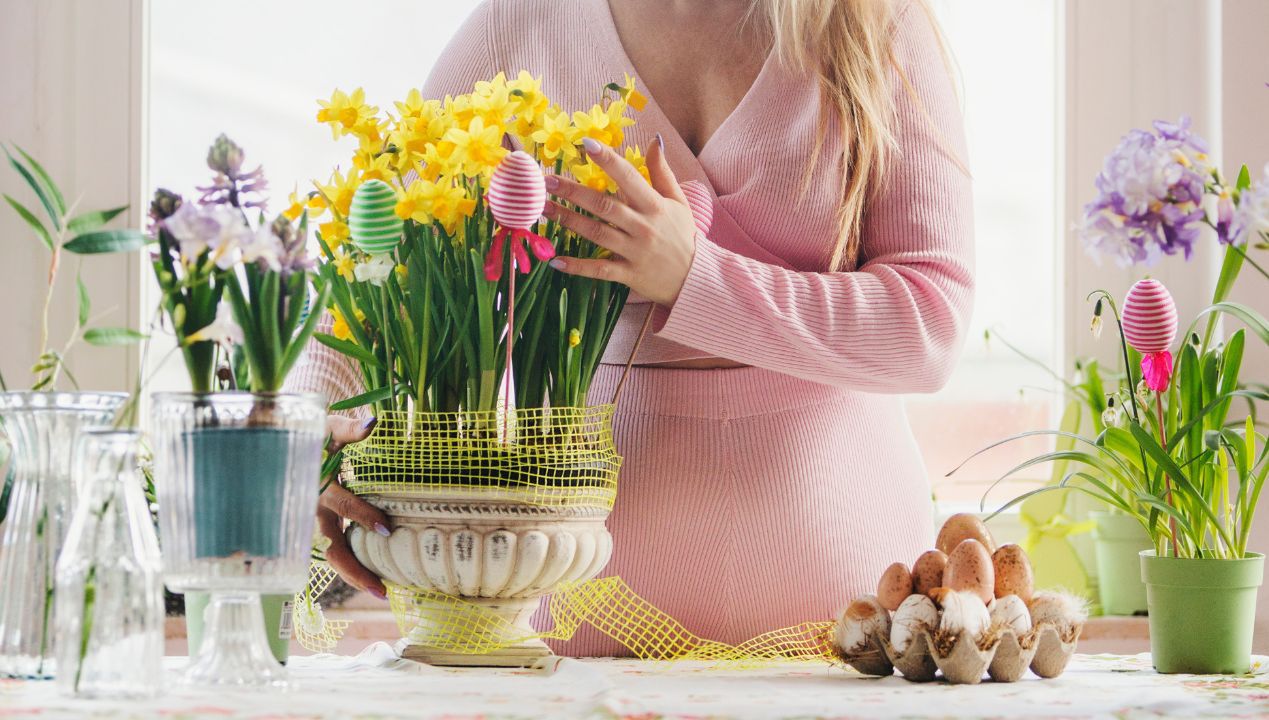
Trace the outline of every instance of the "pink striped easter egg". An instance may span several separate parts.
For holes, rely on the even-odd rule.
[[[694,180],[689,180],[682,183],[680,187],[686,197],[698,231],[703,235],[707,234],[712,224],[713,214],[713,199],[707,188],[701,182]]]
[[[511,229],[530,229],[542,214],[547,196],[541,167],[530,155],[522,151],[515,151],[506,156],[493,172],[486,197],[493,216],[501,227]]]
[[[1170,348],[1177,335],[1178,321],[1176,306],[1170,293],[1162,283],[1153,279],[1144,279],[1135,283],[1129,291],[1124,301],[1122,322],[1125,338],[1131,347],[1143,354],[1164,352]]]

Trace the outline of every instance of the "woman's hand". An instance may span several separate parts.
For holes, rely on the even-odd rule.
[[[331,566],[344,580],[357,589],[364,590],[381,599],[386,599],[386,590],[381,580],[357,560],[346,540],[344,529],[344,518],[385,536],[390,534],[387,516],[381,511],[358,497],[341,485],[336,477],[332,479],[320,496],[317,517],[319,529],[331,541],[325,557]],[[375,420],[361,421],[341,416],[329,415],[327,425],[332,438],[330,452],[336,452],[345,445],[365,439],[373,428]]]
[[[557,257],[549,261],[552,267],[567,273],[625,284],[637,293],[666,308],[673,305],[687,277],[694,257],[696,228],[690,207],[664,157],[663,143],[659,135],[646,156],[651,185],[643,179],[635,167],[610,148],[589,138],[583,141],[587,155],[617,183],[620,192],[615,195],[597,191],[568,178],[552,175],[547,176],[547,188],[552,194],[594,214],[597,219],[586,216],[552,202],[547,204],[546,216],[613,253],[613,257],[601,259]]]

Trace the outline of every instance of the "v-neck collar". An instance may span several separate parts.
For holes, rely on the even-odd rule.
[[[775,63],[774,50],[769,51],[758,74],[749,88],[737,104],[705,141],[698,153],[693,151],[662,109],[629,57],[616,26],[609,0],[585,0],[593,13],[602,33],[608,37],[602,39],[601,45],[606,44],[608,51],[614,54],[621,69],[633,76],[648,102],[643,112],[655,112],[657,122],[664,126],[685,155],[689,156],[704,170],[711,151],[718,144],[727,140],[724,134],[752,104]]]

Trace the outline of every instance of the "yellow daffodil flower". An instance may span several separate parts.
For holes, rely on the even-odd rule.
[[[373,179],[377,179],[390,184],[394,182],[396,175],[394,164],[395,157],[390,153],[381,153],[376,157],[359,151],[354,157],[353,163],[360,171],[359,183]]]
[[[331,220],[319,225],[319,231],[324,242],[333,250],[343,245],[350,237],[350,232],[346,223],[338,220]]]
[[[332,329],[332,333],[337,339],[355,342],[354,337],[346,320],[337,308],[331,308],[330,311],[333,318]],[[354,309],[356,320],[359,325],[364,324],[366,317],[364,312],[359,309]]]
[[[299,196],[297,187],[289,196],[289,206],[281,213],[289,221],[293,222],[298,219],[303,212],[308,202],[308,198]]]
[[[541,77],[535,78],[527,71],[521,70],[515,80],[509,81],[508,86],[513,96],[514,110],[518,116],[526,116],[535,117],[544,113],[550,105],[550,99],[541,91]]]
[[[532,133],[530,139],[537,144],[541,159],[552,164],[562,157],[566,163],[571,162],[578,156],[577,144],[581,138],[581,132],[570,121],[569,115],[558,108],[551,108],[544,114],[540,129]]]
[[[601,192],[615,193],[617,189],[617,183],[603,171],[603,170],[589,158],[583,163],[579,163],[571,167],[572,173],[579,183],[585,186]]]
[[[501,126],[488,126],[481,117],[475,117],[465,130],[457,127],[449,130],[444,139],[454,144],[455,157],[461,165],[465,174],[472,177],[489,175],[496,166],[508,152],[502,145],[503,132]]]
[[[332,174],[330,181],[326,184],[314,183],[315,187],[340,219],[347,217],[356,188],[360,185],[361,180],[355,171],[350,171],[346,177],[337,168]]]
[[[642,111],[646,105],[648,99],[643,94],[636,89],[636,81],[634,77],[627,73],[623,73],[623,81],[619,93],[623,100],[632,108],[637,111]]]
[[[409,274],[407,265],[399,264],[394,268],[400,282],[405,282],[408,278]]]
[[[611,118],[602,106],[596,104],[587,112],[577,111],[572,114],[573,124],[578,132],[578,139],[589,137],[607,145],[615,146],[613,131],[611,127]]]
[[[333,262],[339,275],[349,282],[355,281],[355,272],[356,262],[351,253],[347,251],[343,245],[331,248],[334,255]]]
[[[625,115],[626,103],[622,101],[612,101],[605,110],[609,118],[608,127],[612,137],[609,146],[618,147],[624,142],[624,128],[634,125],[634,120]]]
[[[342,135],[351,133],[357,128],[373,121],[378,112],[378,107],[366,105],[363,88],[357,88],[350,95],[336,89],[329,100],[318,100],[319,110],[316,117],[318,122],[331,126],[333,137],[337,139]]]
[[[429,181],[420,179],[411,184],[403,190],[398,190],[398,198],[393,210],[399,219],[406,220],[413,220],[421,224],[429,224],[432,219],[430,213],[431,202],[427,195],[427,186],[434,184]]]
[[[647,167],[646,160],[638,146],[627,147],[624,152],[625,159],[637,170],[644,180],[651,184],[649,172]]]
[[[569,330],[568,339],[568,344],[569,348],[574,348],[581,344],[581,334],[578,328],[574,328]]]

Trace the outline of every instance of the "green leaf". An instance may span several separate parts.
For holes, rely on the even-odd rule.
[[[30,166],[42,183],[44,188],[48,192],[58,211],[59,216],[64,216],[66,212],[66,206],[64,198],[57,185],[39,162],[19,146],[14,146]]]
[[[315,340],[359,362],[378,368],[382,367],[380,361],[373,353],[357,344],[347,340],[340,339],[326,333],[318,333],[313,336]]]
[[[397,385],[394,393],[393,389],[386,386],[334,403],[330,407],[331,411],[342,411],[385,400],[405,390],[405,386]]]
[[[61,230],[60,217],[64,209],[59,213],[51,197],[26,167],[16,160],[5,147],[4,151],[11,165],[24,179],[40,201],[43,206],[55,229]]]
[[[7,441],[0,443],[0,466],[8,466],[3,480],[0,484],[0,523],[3,523],[6,516],[10,497],[16,474],[15,467],[12,461],[10,447]]]
[[[49,232],[43,225],[27,208],[6,193],[3,197],[21,218],[30,226],[34,229],[46,246],[51,252],[54,248],[54,242]]]
[[[87,343],[97,346],[113,346],[128,345],[146,339],[147,335],[138,331],[127,328],[116,328],[93,328],[85,331],[83,337]]]
[[[81,327],[87,323],[91,308],[91,305],[87,290],[81,276],[77,272],[76,279],[76,284],[78,304],[78,323]]]
[[[76,235],[96,230],[127,210],[128,206],[121,207],[100,211],[96,211],[84,213],[70,220],[67,225],[69,232]]]
[[[107,230],[97,231],[81,234],[71,239],[63,245],[64,249],[77,254],[100,254],[124,252],[130,252],[140,249],[153,242],[151,238],[136,230]]]
[[[1243,164],[1237,178],[1235,188],[1240,192],[1249,188],[1251,184],[1251,176],[1249,168],[1246,164]]]

